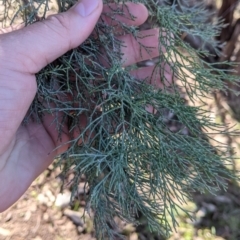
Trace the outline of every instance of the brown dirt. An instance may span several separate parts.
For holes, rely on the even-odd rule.
[[[88,234],[82,238],[73,222],[63,215],[63,209],[58,208],[53,204],[60,189],[60,181],[52,174],[48,177],[49,171],[47,171],[39,177],[32,185],[20,200],[12,207],[0,215],[0,240],[62,240],[60,239],[69,240],[85,239],[83,240],[92,239]],[[47,196],[46,200],[42,200],[42,196]]]

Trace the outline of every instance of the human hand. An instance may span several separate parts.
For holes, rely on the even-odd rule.
[[[48,64],[69,50],[76,47],[85,41],[91,33],[102,11],[111,11],[108,7],[103,5],[101,0],[83,0],[66,12],[52,16],[46,20],[34,24],[25,28],[7,32],[3,29],[0,38],[0,132],[1,136],[0,143],[0,211],[3,211],[16,202],[27,189],[37,176],[45,170],[52,162],[55,157],[65,151],[68,147],[65,143],[69,141],[68,134],[63,135],[60,142],[55,126],[51,124],[53,117],[51,114],[46,115],[42,124],[33,122],[23,127],[21,124],[32,102],[37,91],[37,86],[35,74]],[[157,49],[152,52],[150,57],[148,53],[140,55],[140,49],[138,44],[131,35],[127,35],[119,37],[124,42],[126,47],[122,49],[124,61],[124,67],[159,55],[158,46],[158,29],[147,30],[148,37],[143,39],[143,44]],[[147,10],[142,4],[137,4],[129,3],[129,10],[136,18],[134,22],[129,19],[122,20],[129,25],[140,25],[146,21],[148,14]],[[152,72],[153,67],[149,67],[132,72],[133,75],[145,77]],[[87,7],[84,11],[83,2]]]

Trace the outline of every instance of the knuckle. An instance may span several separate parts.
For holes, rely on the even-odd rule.
[[[68,37],[71,36],[70,31],[70,21],[68,17],[66,15],[62,14],[55,14],[57,15],[52,15],[47,18],[49,20],[45,22],[48,28],[49,28],[57,34],[60,38],[64,39],[64,44],[65,42],[67,46],[66,47],[67,49],[71,49],[71,44],[72,46],[71,39]],[[69,41],[66,40],[68,40],[69,38]]]
[[[53,30],[61,36],[65,36],[69,31],[69,22],[67,17],[64,17],[66,16],[62,14],[58,14],[56,15],[52,15],[47,18],[49,20],[47,21],[46,22],[47,26]]]

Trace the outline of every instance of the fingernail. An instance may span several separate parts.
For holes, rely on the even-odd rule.
[[[98,6],[99,4],[99,0],[81,0],[81,2],[76,6],[76,10],[82,17],[86,17],[90,15]]]

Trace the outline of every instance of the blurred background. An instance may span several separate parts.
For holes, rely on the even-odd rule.
[[[94,240],[94,230],[92,222],[89,216],[85,214],[85,222],[82,217],[85,205],[84,196],[85,178],[82,178],[78,188],[78,195],[73,197],[73,201],[70,203],[71,191],[71,184],[65,184],[62,193],[60,187],[63,182],[63,176],[60,168],[54,169],[54,166],[50,166],[31,186],[21,199],[13,206],[8,210],[0,215],[0,240]],[[192,197],[192,201],[186,202],[184,208],[188,209],[192,214],[188,215],[180,209],[176,216],[178,223],[169,239],[150,232],[143,217],[139,212],[139,220],[142,224],[137,227],[122,222],[118,219],[120,232],[125,235],[127,240],[230,240],[240,240],[240,187],[239,182],[229,181],[228,191],[225,192],[221,191],[214,196],[207,194],[194,193]],[[206,7],[209,12],[209,21],[214,22],[217,17],[221,17],[226,25],[220,34],[218,39],[220,43],[224,43],[219,50],[223,53],[220,57],[210,57],[205,61],[214,62],[218,62],[228,60],[235,62],[240,62],[240,2],[237,0],[205,0]],[[206,108],[211,110],[213,119],[218,123],[223,123],[227,128],[232,125],[234,130],[240,130],[240,98],[230,92],[220,93],[211,93],[211,98],[206,100],[207,104]],[[233,136],[225,135],[216,139],[234,148],[236,158],[232,159],[232,170],[237,173],[240,169],[240,162],[238,156],[240,156],[240,135]],[[3,13],[6,6],[12,6],[12,10],[8,13],[10,19],[18,8],[20,1],[4,0],[0,4],[0,22],[4,15]],[[182,38],[195,48],[202,47],[201,40],[183,34]],[[70,183],[74,173],[69,172],[67,176],[66,183]],[[240,75],[240,65],[236,64],[234,68],[236,74]],[[227,79],[223,79],[229,87],[239,91],[238,87],[229,85]],[[168,121],[171,128],[178,128],[172,123],[175,121]],[[195,4],[199,0],[189,0],[189,4]],[[53,11],[56,7],[53,1],[51,6]],[[3,24],[10,24],[10,21]]]

